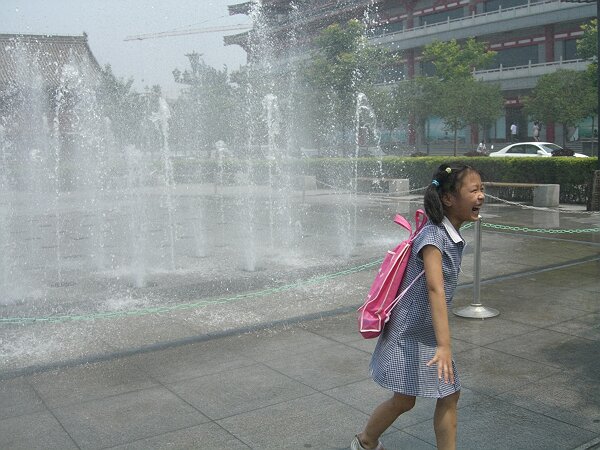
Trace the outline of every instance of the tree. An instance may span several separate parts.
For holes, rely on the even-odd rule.
[[[131,78],[126,80],[115,76],[110,65],[105,65],[102,69],[102,80],[98,89],[98,101],[102,109],[102,114],[110,119],[112,131],[117,141],[121,147],[128,144],[138,144],[141,137],[141,125],[143,118],[144,110],[143,106],[144,102],[142,95],[132,89],[134,80]]]
[[[487,67],[492,61],[497,52],[487,50],[484,42],[478,42],[474,38],[470,38],[461,45],[454,39],[450,41],[444,42],[437,41],[427,45],[423,51],[423,57],[432,62],[436,70],[436,76],[443,81],[470,78],[474,69]]]
[[[598,40],[597,19],[592,19],[591,21],[585,24],[581,25],[581,29],[583,32],[583,36],[577,40],[577,52],[580,57],[584,59],[592,59],[595,65],[597,62],[597,46]]]
[[[577,40],[577,52],[580,57],[586,59],[591,60],[591,62],[587,69],[588,74],[590,79],[593,80],[594,86],[598,87],[598,34],[597,19],[592,19],[591,21],[580,26],[583,31],[583,35],[582,38]],[[596,116],[599,114],[596,106],[595,112]]]
[[[504,99],[501,93],[500,85],[496,84],[490,84],[471,79],[472,81],[466,88],[464,99],[465,100],[466,124],[477,125],[482,133],[491,126],[502,113],[504,105]]]
[[[369,43],[365,35],[365,26],[354,18],[343,26],[339,24],[329,25],[315,40],[316,49],[309,63],[303,67],[304,80],[309,97],[305,100],[309,104],[314,125],[318,124],[317,135],[330,135],[331,128],[342,133],[352,127],[358,93],[362,92],[368,96],[373,93],[376,80],[381,68],[390,62],[391,56],[388,52]]]
[[[174,144],[186,150],[201,150],[210,151],[218,140],[231,143],[233,132],[233,125],[232,121],[234,105],[233,87],[230,83],[228,71],[226,67],[222,70],[215,69],[204,62],[199,53],[193,52],[186,55],[190,62],[190,68],[182,72],[176,68],[173,73],[176,82],[186,86],[179,97],[173,104],[174,111],[171,128],[171,133]]]
[[[444,120],[445,128],[454,134],[454,157],[457,153],[457,131],[468,125],[475,125],[484,128],[493,122],[502,112],[503,104],[499,86],[491,85],[475,80],[472,74],[474,69],[486,67],[493,59],[495,52],[487,50],[484,42],[477,42],[474,38],[470,38],[462,45],[453,40],[446,42],[434,42],[426,46],[423,52],[425,59],[433,62],[436,69],[436,77],[439,83],[430,83],[429,88],[433,90],[433,95],[436,100],[432,105],[433,112]]]
[[[438,94],[438,101],[435,106],[434,113],[443,119],[446,130],[453,133],[453,142],[454,140],[453,153],[455,157],[457,154],[457,137],[458,131],[468,125],[468,119],[470,116],[467,112],[468,105],[472,104],[469,90],[475,82],[472,78],[459,78],[440,83],[435,87]]]
[[[597,89],[593,84],[588,72],[580,72],[569,70],[557,70],[556,72],[542,76],[539,81],[531,96],[525,99],[526,111],[533,117],[545,121],[561,123],[565,129],[569,126],[575,126],[580,121],[593,114],[597,107]],[[566,131],[562,137],[566,140]]]
[[[394,129],[400,123],[405,123],[414,124],[418,136],[422,142],[424,138],[425,121],[433,114],[437,91],[436,85],[440,82],[434,78],[419,77],[414,79],[401,81],[394,86],[391,91],[387,90],[378,90],[373,96],[373,103],[382,122],[389,129]]]
[[[263,113],[261,104],[263,97],[270,92],[267,87],[271,81],[267,79],[267,74],[250,64],[242,66],[237,70],[231,72],[229,79],[231,87],[231,98],[232,104],[229,110],[230,115],[229,122],[233,125],[231,131],[231,144],[238,154],[246,152],[249,157],[253,151],[248,147],[261,142],[266,133],[264,121],[256,119]]]

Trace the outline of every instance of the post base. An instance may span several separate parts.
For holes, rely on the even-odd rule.
[[[471,318],[478,318],[482,319],[494,317],[499,315],[499,311],[495,309],[483,306],[484,305],[469,305],[469,306],[457,308],[453,309],[453,313],[458,316],[462,317]]]

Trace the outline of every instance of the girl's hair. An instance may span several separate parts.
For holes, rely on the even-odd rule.
[[[434,223],[438,225],[443,221],[444,215],[444,209],[442,201],[443,194],[458,192],[464,176],[470,172],[480,173],[477,170],[470,166],[463,164],[441,164],[434,174],[431,184],[427,187],[424,196],[424,205],[425,211],[429,219]]]

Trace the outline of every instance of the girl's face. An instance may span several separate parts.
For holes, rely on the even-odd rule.
[[[445,194],[443,200],[446,215],[457,231],[464,222],[478,220],[480,211],[484,201],[483,183],[479,174],[471,170],[463,176],[458,192]]]

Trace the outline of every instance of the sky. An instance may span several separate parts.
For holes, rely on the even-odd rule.
[[[245,24],[249,24],[249,17],[242,15],[229,16],[227,6],[241,2],[241,0],[180,0],[172,2],[161,0],[0,0],[0,33],[80,35],[86,31],[90,48],[100,65],[110,64],[117,77],[128,79],[133,77],[135,89],[142,91],[145,86],[160,84],[166,96],[175,97],[180,87],[173,81],[172,71],[176,68],[183,70],[190,67],[186,53],[199,52],[207,64],[220,69],[226,65],[231,72],[246,62],[246,53],[238,46],[224,46],[223,35],[239,33],[243,31],[201,33],[141,40],[124,41],[127,36]]]

